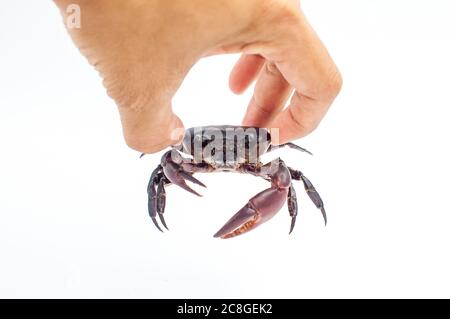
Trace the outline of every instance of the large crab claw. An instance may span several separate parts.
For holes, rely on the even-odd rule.
[[[230,238],[242,234],[255,228],[273,217],[283,206],[287,198],[288,190],[284,188],[280,189],[270,188],[261,192],[249,200],[249,202],[230,219],[213,237]]]
[[[291,178],[289,170],[282,161],[277,159],[265,167],[270,169],[266,177],[271,181],[272,187],[265,190],[252,197],[244,207],[240,210],[214,235],[214,237],[229,238],[237,236],[253,229],[270,219],[280,210],[286,201],[291,183]]]

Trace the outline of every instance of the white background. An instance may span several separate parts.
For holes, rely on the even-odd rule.
[[[51,1],[1,1],[0,6],[0,297],[152,297],[156,298],[235,297],[450,297],[450,267],[449,140],[450,6],[448,1],[319,1],[303,0],[304,10],[342,71],[345,87],[317,132],[298,142],[316,155],[312,157],[290,150],[281,150],[265,159],[280,155],[290,165],[301,169],[316,185],[326,202],[330,224],[325,228],[318,212],[298,185],[300,213],[295,232],[287,236],[290,221],[286,207],[269,222],[252,232],[232,240],[213,239],[212,235],[253,195],[267,187],[267,183],[249,176],[230,174],[197,175],[208,187],[201,199],[175,187],[168,188],[167,220],[171,231],[163,235],[155,229],[147,214],[146,183],[161,154],[138,160],[138,154],[125,146],[115,105],[107,96],[96,73],[74,47],[64,29],[58,12]],[[250,96],[250,91],[241,96],[232,96],[227,87],[228,74],[237,56],[223,56],[204,59],[194,67],[175,98],[174,107],[187,126],[214,124],[239,124]]]

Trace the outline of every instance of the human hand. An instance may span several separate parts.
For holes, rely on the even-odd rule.
[[[101,75],[108,93],[118,105],[126,142],[132,148],[145,153],[153,153],[177,142],[182,136],[173,136],[174,129],[183,127],[181,120],[172,112],[171,100],[190,68],[201,58],[208,55],[239,52],[244,53],[230,75],[230,87],[234,93],[241,93],[257,78],[255,90],[243,121],[244,125],[264,127],[280,127],[280,143],[302,137],[315,129],[338,93],[342,83],[340,74],[325,48],[308,23],[300,8],[297,0],[170,0],[55,0],[63,15],[67,17],[66,8],[69,4],[78,4],[81,9],[81,28],[68,28],[70,35],[82,53]],[[286,102],[294,89],[288,108],[283,109]]]

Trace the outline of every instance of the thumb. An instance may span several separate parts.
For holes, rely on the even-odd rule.
[[[184,127],[182,121],[173,112],[170,103],[167,105],[157,105],[150,107],[141,108],[125,107],[119,107],[119,111],[121,119],[125,141],[129,147],[143,153],[154,153],[164,149],[168,146],[178,144],[183,137]]]

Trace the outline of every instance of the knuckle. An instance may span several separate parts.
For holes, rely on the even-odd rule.
[[[163,87],[158,87],[152,82],[147,82],[143,76],[137,72],[130,70],[124,72],[115,70],[102,75],[103,79],[103,84],[109,97],[113,99],[119,108],[127,109],[131,111],[141,112],[143,108],[146,108],[150,105],[155,105],[162,99],[163,93],[165,91]]]
[[[296,123],[298,124],[300,128],[300,132],[301,132],[303,136],[307,135],[314,131],[317,128],[318,124],[319,123],[311,122],[300,122]]]
[[[286,22],[291,22],[298,21],[299,17],[299,7],[296,3],[296,1],[289,0],[285,1],[273,0],[266,0],[265,2],[271,12],[273,12],[281,21]]]
[[[303,95],[311,99],[328,104],[329,104],[334,100],[341,90],[343,84],[343,80],[341,74],[335,67],[334,70],[330,72],[324,72],[315,79],[314,83],[307,86],[305,88],[302,92]]]
[[[148,105],[145,100],[147,94],[142,94],[135,91],[137,91],[125,86],[111,84],[110,82],[105,86],[107,89],[107,93],[109,97],[113,99],[119,108],[128,109],[134,111],[140,111],[146,105]]]
[[[292,122],[295,124],[297,135],[301,137],[309,134],[314,131],[317,127],[319,123],[316,121],[310,120],[309,121],[307,117],[302,117],[302,119],[298,119],[298,115],[292,108],[288,108]]]
[[[255,20],[260,24],[265,27],[269,25],[272,26],[284,28],[288,25],[297,25],[299,21],[300,17],[299,12],[300,14],[299,6],[297,6],[296,1],[289,0],[285,1],[275,0],[264,0],[260,1],[256,1],[254,11],[256,15]]]
[[[271,111],[271,110],[264,105],[260,103],[260,102],[257,96],[255,95],[253,95],[252,98],[252,104],[255,110],[256,110],[261,113],[265,115],[270,115]]]
[[[277,67],[275,63],[268,61],[265,65],[265,69],[268,74],[273,76],[277,76],[280,75],[280,72]]]

